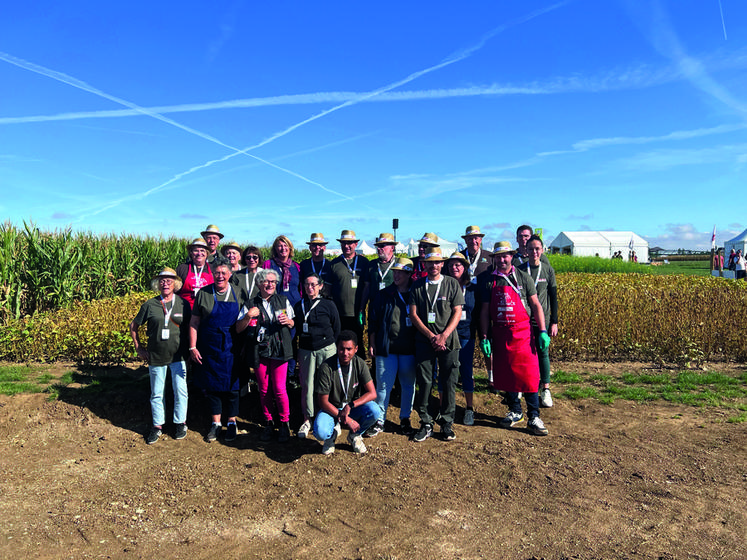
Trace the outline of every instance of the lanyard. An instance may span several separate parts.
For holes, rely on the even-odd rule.
[[[512,283],[509,276],[500,272],[497,272],[497,275],[505,278],[507,283],[516,294],[521,298],[521,293],[518,288],[518,280],[515,275],[515,270],[512,266],[511,274],[513,277],[516,284]]]
[[[435,308],[436,303],[440,289],[442,283],[443,277],[441,277],[436,281],[432,281],[428,280],[426,284],[435,284],[437,287],[436,291],[432,300],[429,300],[430,307],[430,311],[433,312]],[[427,289],[426,291],[426,298],[427,296]]]
[[[385,280],[384,279],[389,272],[395,261],[394,257],[390,261],[389,265],[386,270],[382,275],[381,270],[381,264],[380,262],[377,268],[382,282]]]
[[[358,256],[356,255],[353,262],[353,267],[351,268],[346,258],[343,257],[343,260],[349,271],[354,278],[356,270],[357,264],[357,260]]]
[[[311,312],[320,302],[322,298],[316,298],[314,301],[313,305],[311,307],[308,312],[306,312],[305,307],[305,301],[303,300],[301,301],[302,311],[304,315],[304,323],[308,322],[308,318]]]
[[[251,276],[252,277],[252,281],[251,283],[253,284],[254,277],[256,276],[256,272],[247,272],[245,276],[245,277],[246,288],[247,294],[251,294],[252,288],[250,285],[249,277]]]
[[[542,269],[542,263],[540,259],[537,273],[537,275],[535,279],[534,280],[535,290],[539,281]],[[530,268],[530,273],[531,271],[531,266]]]
[[[228,302],[231,294],[230,293],[228,287],[225,292],[225,296],[223,300],[221,301],[225,302]],[[217,301],[217,298],[218,292],[216,292],[215,285],[213,285],[214,300]]]
[[[167,310],[165,304],[163,296],[160,297],[161,303],[163,308],[165,317],[164,320],[164,324],[167,328],[169,323],[172,311],[173,311],[175,304],[175,300],[172,295],[172,302],[171,308]]]
[[[337,363],[337,367],[343,393],[344,393],[344,399],[345,403],[343,405],[348,403],[348,391],[352,370],[352,360],[348,367],[347,378],[346,382],[343,380],[343,376],[341,367],[338,358]]]
[[[474,276],[475,271],[479,263],[481,255],[481,247],[476,254],[474,258],[474,261],[470,262],[469,268],[469,272],[471,276]]]
[[[317,272],[315,268],[314,262],[312,259],[311,263],[312,271],[316,274],[321,275],[322,272],[326,263],[326,259],[323,259],[322,262],[321,266],[319,271]]]
[[[198,272],[197,266],[193,264],[193,273],[195,277],[199,279],[199,283],[198,281],[197,284],[201,284],[202,276],[203,271],[206,265],[202,265],[199,269],[199,271]]]

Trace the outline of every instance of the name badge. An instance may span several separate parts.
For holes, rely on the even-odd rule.
[[[164,328],[162,329],[161,330],[161,334],[160,339],[163,340],[168,340],[170,335],[170,331],[168,328]]]
[[[379,282],[379,290],[383,290],[387,287],[386,286],[385,282],[381,281],[383,282]]]
[[[477,277],[475,276],[474,275],[471,279],[471,283],[473,284],[477,284]]]
[[[353,277],[351,280],[351,288],[356,289],[358,284],[358,282],[357,278]]]
[[[462,310],[461,313],[461,321],[465,321],[467,318],[466,310]]]
[[[429,312],[427,318],[428,323],[431,324],[435,323],[436,321],[436,316],[435,312]]]
[[[303,323],[303,325],[302,329],[303,333],[307,333],[309,332],[308,323]]]
[[[411,320],[409,316],[406,316],[405,321],[405,323],[407,327],[411,327],[412,325],[412,324]]]

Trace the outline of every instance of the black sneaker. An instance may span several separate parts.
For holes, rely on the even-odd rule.
[[[441,432],[442,436],[445,441],[452,441],[456,439],[456,435],[453,430],[453,427],[451,423],[447,423],[442,426]]]
[[[156,443],[162,435],[162,429],[154,426],[150,431],[146,437],[146,443],[149,445]]]
[[[271,423],[267,423],[264,427],[260,436],[260,441],[265,442],[271,442],[274,431],[274,425]]]
[[[432,436],[433,432],[432,428],[432,424],[426,423],[421,423],[421,427],[414,436],[412,441],[418,442],[422,442]]]
[[[182,423],[183,424],[176,424],[175,427],[174,439],[176,440],[180,440],[185,438],[187,434],[188,430],[187,429],[186,424]]]
[[[237,426],[235,422],[229,422],[227,425],[227,429],[226,434],[224,438],[226,442],[234,441],[237,436]]]
[[[206,442],[212,442],[216,441],[222,429],[222,425],[219,423],[212,423],[211,427],[206,437]]]
[[[414,430],[411,424],[410,418],[400,418],[400,426],[399,430],[400,434],[407,436],[411,436],[414,434]]]
[[[363,437],[367,438],[371,438],[376,436],[384,431],[384,427],[383,423],[376,422],[364,432]]]
[[[282,422],[279,428],[278,441],[280,443],[287,443],[290,439],[291,434],[289,426],[287,422]]]

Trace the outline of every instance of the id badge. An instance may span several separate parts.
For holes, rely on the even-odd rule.
[[[436,321],[436,316],[435,312],[429,312],[427,318],[429,324],[434,324]]]
[[[307,333],[309,332],[308,323],[303,323],[302,330],[303,333]]]
[[[407,327],[412,327],[412,323],[410,318],[408,315],[405,319],[405,323]]]
[[[383,281],[379,283],[379,290],[384,290],[386,287],[385,281],[384,283]]]
[[[465,321],[467,318],[466,310],[462,310],[461,313],[461,321]]]
[[[477,283],[477,277],[475,276],[474,275],[471,279],[471,283],[476,285]]]
[[[170,335],[170,331],[168,328],[164,328],[162,329],[161,330],[161,335],[160,339],[163,340],[168,340]]]
[[[357,278],[353,277],[351,280],[351,287],[352,289],[356,289],[358,285],[358,281]]]

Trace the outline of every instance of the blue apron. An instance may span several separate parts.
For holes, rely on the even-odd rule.
[[[211,313],[208,317],[201,320],[199,328],[197,347],[202,357],[202,364],[199,368],[199,374],[195,376],[195,383],[197,387],[212,391],[235,391],[239,389],[239,377],[233,374],[233,365],[234,357],[232,349],[232,336],[230,330],[237,320],[239,310],[237,301],[218,301],[214,288],[214,306]],[[232,286],[230,287],[232,296],[236,299]]]

